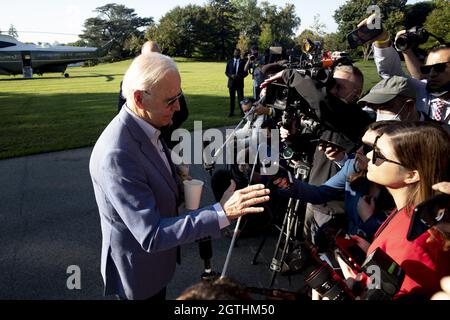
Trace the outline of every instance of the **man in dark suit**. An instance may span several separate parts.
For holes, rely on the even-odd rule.
[[[244,78],[249,74],[244,69],[245,65],[245,61],[241,59],[241,51],[237,47],[234,51],[234,58],[228,61],[226,68],[225,73],[228,78],[228,84],[230,99],[230,106],[229,117],[234,116],[236,93],[237,91],[238,100],[238,104],[243,100],[244,96],[243,92],[244,88]],[[242,109],[240,114],[243,115]]]
[[[256,185],[234,192],[236,185],[233,181],[219,202],[210,206],[179,215],[180,193],[177,187],[175,168],[166,145],[160,137],[161,128],[170,124],[174,113],[180,109],[181,81],[178,70],[172,59],[157,52],[138,56],[126,72],[123,83],[123,91],[127,102],[103,132],[96,143],[92,152],[89,167],[100,216],[102,235],[101,271],[105,286],[105,294],[115,294],[121,299],[143,299],[160,300],[165,299],[165,288],[173,276],[176,264],[178,246],[209,236],[216,238],[220,236],[220,230],[229,225],[230,221],[244,214],[262,212],[263,208],[253,206],[268,201],[269,190],[262,185]]]

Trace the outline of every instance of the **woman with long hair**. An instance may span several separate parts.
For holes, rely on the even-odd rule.
[[[400,122],[376,137],[372,151],[367,154],[369,160],[367,178],[375,183],[385,186],[394,199],[396,208],[377,231],[371,244],[359,237],[354,237],[360,246],[369,254],[379,247],[401,266],[405,273],[405,278],[396,298],[408,295],[428,297],[439,290],[439,282],[442,277],[450,274],[450,251],[445,251],[445,237],[439,232],[434,232],[435,228],[423,234],[412,242],[406,239],[414,207],[439,192],[431,187],[441,181],[450,181],[450,138],[447,132],[440,127],[432,124],[421,122]]]
[[[353,235],[359,235],[370,242],[374,234],[384,221],[394,206],[392,198],[382,186],[367,180],[366,176],[368,161],[366,154],[370,149],[376,137],[384,132],[384,128],[389,127],[398,123],[397,121],[381,121],[370,124],[362,138],[362,144],[357,150],[354,158],[347,160],[339,172],[319,187],[294,179],[293,184],[288,183],[286,178],[280,178],[273,182],[281,188],[280,194],[298,199],[314,204],[322,204],[334,200],[342,199],[342,195],[345,194],[345,203],[347,226],[346,233]],[[319,245],[317,239],[314,239],[316,245]]]

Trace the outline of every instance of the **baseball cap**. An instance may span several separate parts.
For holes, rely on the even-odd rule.
[[[358,101],[358,104],[362,103],[367,104],[383,104],[393,99],[398,96],[403,96],[412,98],[416,98],[416,92],[411,84],[409,79],[405,77],[397,76],[393,76],[388,78],[384,79],[379,82],[363,97]]]

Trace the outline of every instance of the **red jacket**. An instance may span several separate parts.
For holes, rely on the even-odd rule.
[[[394,211],[376,233],[373,241],[368,250],[369,255],[378,247],[384,251],[395,261],[401,266],[405,273],[405,278],[400,290],[394,298],[398,298],[406,294],[416,294],[430,296],[440,290],[440,280],[443,276],[450,275],[450,251],[443,251],[443,239],[428,240],[430,235],[427,231],[414,241],[408,241],[406,238],[410,223],[412,210],[401,209],[399,212]]]

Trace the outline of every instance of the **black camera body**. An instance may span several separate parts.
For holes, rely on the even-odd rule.
[[[286,257],[285,262],[289,268],[289,273],[300,273],[309,287],[315,290],[323,297],[333,300],[355,300],[355,295],[342,278],[328,264],[319,257],[317,249],[310,242],[293,242],[291,251]],[[379,248],[376,248],[365,260],[358,271],[361,271],[374,280],[364,291],[358,293],[363,300],[391,300],[399,290],[406,274],[401,268],[389,255]]]
[[[397,38],[395,42],[395,47],[400,51],[405,51],[410,49],[415,48],[424,43],[428,41],[430,35],[428,31],[423,28],[419,27],[413,27]]]
[[[291,251],[286,257],[285,263],[287,264],[291,273],[300,273],[309,287],[315,290],[323,297],[325,297],[331,300],[354,300],[355,298],[353,294],[344,281],[325,261],[321,260],[314,246],[307,242],[294,242]]]

